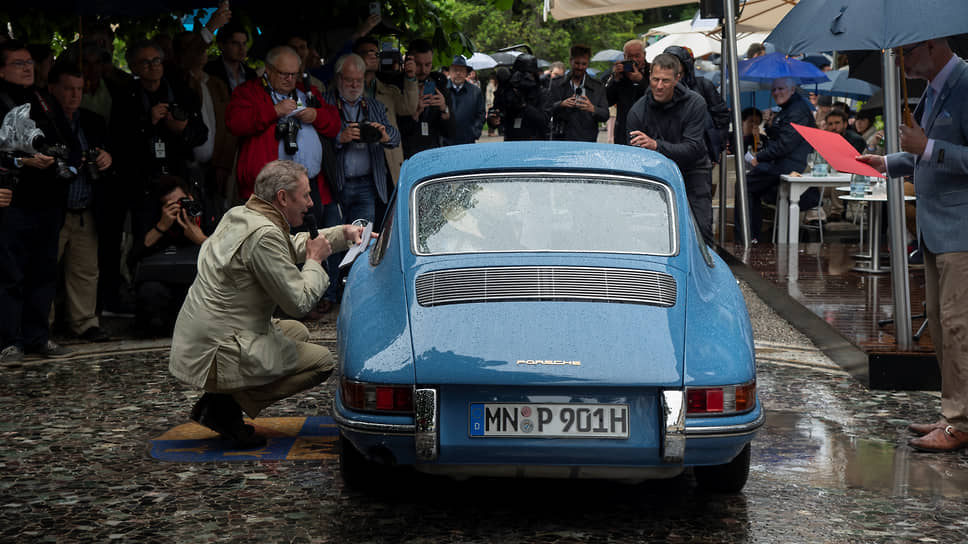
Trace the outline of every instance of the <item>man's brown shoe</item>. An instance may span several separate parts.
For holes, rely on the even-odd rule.
[[[921,435],[925,435],[937,429],[943,429],[948,425],[943,420],[935,423],[929,423],[925,424],[919,423],[912,423],[907,428],[910,432]]]
[[[952,426],[948,425],[943,429],[936,429],[922,437],[913,439],[909,441],[909,445],[916,450],[926,452],[949,452],[958,450],[968,446],[968,432],[957,431]]]

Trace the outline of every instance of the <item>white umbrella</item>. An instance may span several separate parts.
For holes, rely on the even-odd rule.
[[[487,54],[476,52],[467,60],[467,64],[475,70],[483,70],[495,67],[498,65],[497,61]]]
[[[647,61],[651,62],[658,55],[664,52],[667,47],[674,46],[687,47],[691,49],[695,58],[702,57],[711,53],[721,51],[721,46],[720,42],[709,37],[702,33],[686,33],[684,34],[670,34],[662,38],[645,49],[646,57]]]
[[[624,59],[624,55],[623,51],[612,49],[606,49],[596,53],[590,60],[594,62],[598,62],[602,61],[609,62],[613,62]]]
[[[701,32],[683,33],[669,34],[646,48],[646,57],[649,62],[668,47],[675,45],[692,49],[695,58],[700,58],[710,53],[721,53],[721,35]],[[762,43],[768,34],[767,32],[757,32],[737,35],[737,51],[745,52],[751,43]]]

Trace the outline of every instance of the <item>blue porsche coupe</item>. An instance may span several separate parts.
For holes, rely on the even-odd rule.
[[[729,268],[702,243],[691,214],[681,175],[673,162],[652,151],[626,146],[564,142],[518,142],[447,147],[420,153],[406,162],[379,236],[353,264],[347,280],[338,319],[338,387],[332,412],[340,431],[342,476],[348,485],[364,486],[389,466],[410,466],[421,472],[446,475],[616,479],[628,481],[674,477],[691,467],[700,487],[735,493],[747,483],[751,441],[765,417],[757,392],[754,344],[744,299]]]

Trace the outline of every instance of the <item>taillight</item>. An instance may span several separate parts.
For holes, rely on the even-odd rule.
[[[744,412],[753,408],[755,404],[755,381],[744,384],[716,387],[687,387],[687,415],[725,415]]]
[[[413,413],[413,385],[389,385],[364,383],[343,379],[341,383],[341,395],[343,404],[349,408],[357,411],[380,412]]]

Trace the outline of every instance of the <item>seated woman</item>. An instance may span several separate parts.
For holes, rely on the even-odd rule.
[[[162,176],[155,189],[149,195],[140,213],[135,213],[133,229],[135,242],[129,257],[129,264],[135,272],[136,310],[137,326],[147,336],[170,334],[179,310],[197,271],[196,262],[199,248],[213,228],[202,221],[206,216],[201,202],[195,200],[186,182],[176,176]]]

